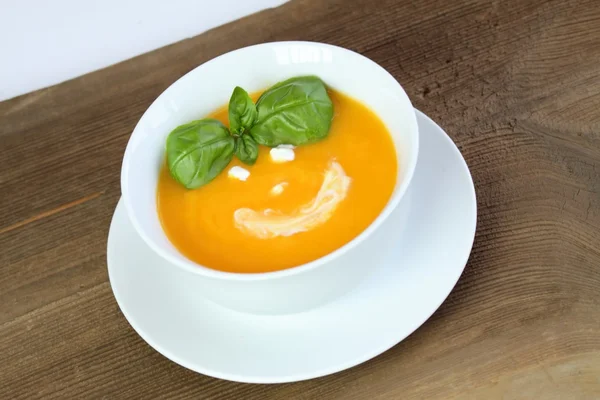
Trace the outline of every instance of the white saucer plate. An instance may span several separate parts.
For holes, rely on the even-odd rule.
[[[187,368],[206,375],[239,382],[274,383],[297,381],[328,375],[354,366],[373,358],[397,344],[424,323],[442,303],[455,285],[465,266],[473,243],[476,224],[476,199],[472,179],[466,164],[458,149],[442,129],[421,112],[417,111],[421,146],[415,175],[407,193],[398,208],[375,233],[355,250],[365,252],[358,260],[371,259],[373,271],[369,277],[351,292],[321,307],[300,313],[275,316],[254,315],[234,311],[204,300],[189,278],[189,273],[168,264],[152,251],[137,235],[130,223],[122,203],[117,206],[110,228],[107,255],[109,276],[116,300],[129,323],[148,344],[169,359]]]

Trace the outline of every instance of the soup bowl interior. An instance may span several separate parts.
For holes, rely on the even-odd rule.
[[[334,259],[364,239],[389,215],[406,190],[414,171],[418,152],[418,130],[414,110],[404,90],[390,74],[374,62],[352,51],[325,44],[305,42],[276,42],[247,47],[223,55],[201,65],[176,81],[157,98],[144,114],[133,131],[124,156],[121,178],[122,195],[130,219],[135,229],[150,247],[170,263],[198,275],[210,278],[237,281],[269,279],[301,273],[303,269],[315,268]],[[299,75],[317,75],[331,88],[357,99],[373,110],[385,124],[390,132],[398,155],[398,179],[390,200],[380,215],[367,230],[345,246],[322,258],[301,266],[281,271],[257,274],[238,274],[213,270],[190,261],[173,246],[162,229],[157,210],[156,193],[160,170],[164,162],[166,137],[176,126],[202,118],[227,102],[235,85],[252,92],[263,90],[280,81]]]

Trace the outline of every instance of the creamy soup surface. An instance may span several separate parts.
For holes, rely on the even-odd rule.
[[[248,167],[234,157],[228,167],[211,182],[195,190],[187,190],[172,178],[166,165],[161,170],[157,191],[159,219],[168,238],[179,251],[191,260],[206,267],[227,272],[246,273],[270,272],[294,267],[317,259],[337,249],[352,240],[370,225],[386,205],[396,184],[398,163],[392,140],[386,127],[372,111],[358,101],[335,91],[330,91],[329,95],[334,105],[334,117],[328,137],[318,143],[293,148],[293,161],[283,162],[291,153],[285,149],[281,152],[279,162],[274,161],[270,148],[261,146],[256,164]],[[227,125],[228,119],[227,106],[223,107],[206,117],[217,119]],[[233,167],[240,167],[250,172],[244,181],[244,171]],[[259,97],[258,93],[252,96],[254,101]]]

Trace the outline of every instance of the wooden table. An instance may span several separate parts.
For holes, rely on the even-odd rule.
[[[600,399],[600,1],[545,1],[341,1],[299,0],[249,17],[176,44],[56,86],[0,103],[0,399],[158,398],[279,399],[301,398],[385,399]],[[335,375],[304,382],[271,386],[231,383],[193,373],[167,360],[142,341],[121,315],[108,284],[105,252],[109,223],[120,194],[119,177],[122,154],[131,131],[146,108],[170,84],[192,68],[224,52],[256,43],[296,39],[328,42],[358,51],[384,66],[402,83],[415,105],[441,124],[456,141],[472,170],[479,201],[478,233],[470,260],[454,292],[428,322],[402,343],[367,363]]]

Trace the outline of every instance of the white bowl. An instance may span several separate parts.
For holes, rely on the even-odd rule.
[[[186,270],[206,298],[230,308],[255,313],[288,313],[302,311],[326,302],[346,292],[358,283],[371,267],[368,262],[353,260],[352,250],[374,232],[396,207],[403,196],[413,176],[418,154],[418,128],[413,106],[399,83],[387,71],[366,57],[346,49],[326,44],[306,42],[276,42],[252,46],[233,51],[202,64],[179,79],[163,92],[146,111],[133,131],[125,152],[121,174],[121,190],[128,215],[136,231],[156,253],[178,268]],[[234,86],[241,86],[249,92],[259,91],[288,78],[302,75],[317,75],[330,87],[359,100],[371,108],[383,121],[391,133],[398,157],[398,179],[390,200],[376,220],[357,237],[339,249],[317,260],[292,268],[276,272],[247,274],[231,273],[210,269],[188,259],[173,246],[163,231],[157,214],[156,193],[159,174],[165,155],[165,142],[168,135],[178,125],[203,117],[228,101]]]

